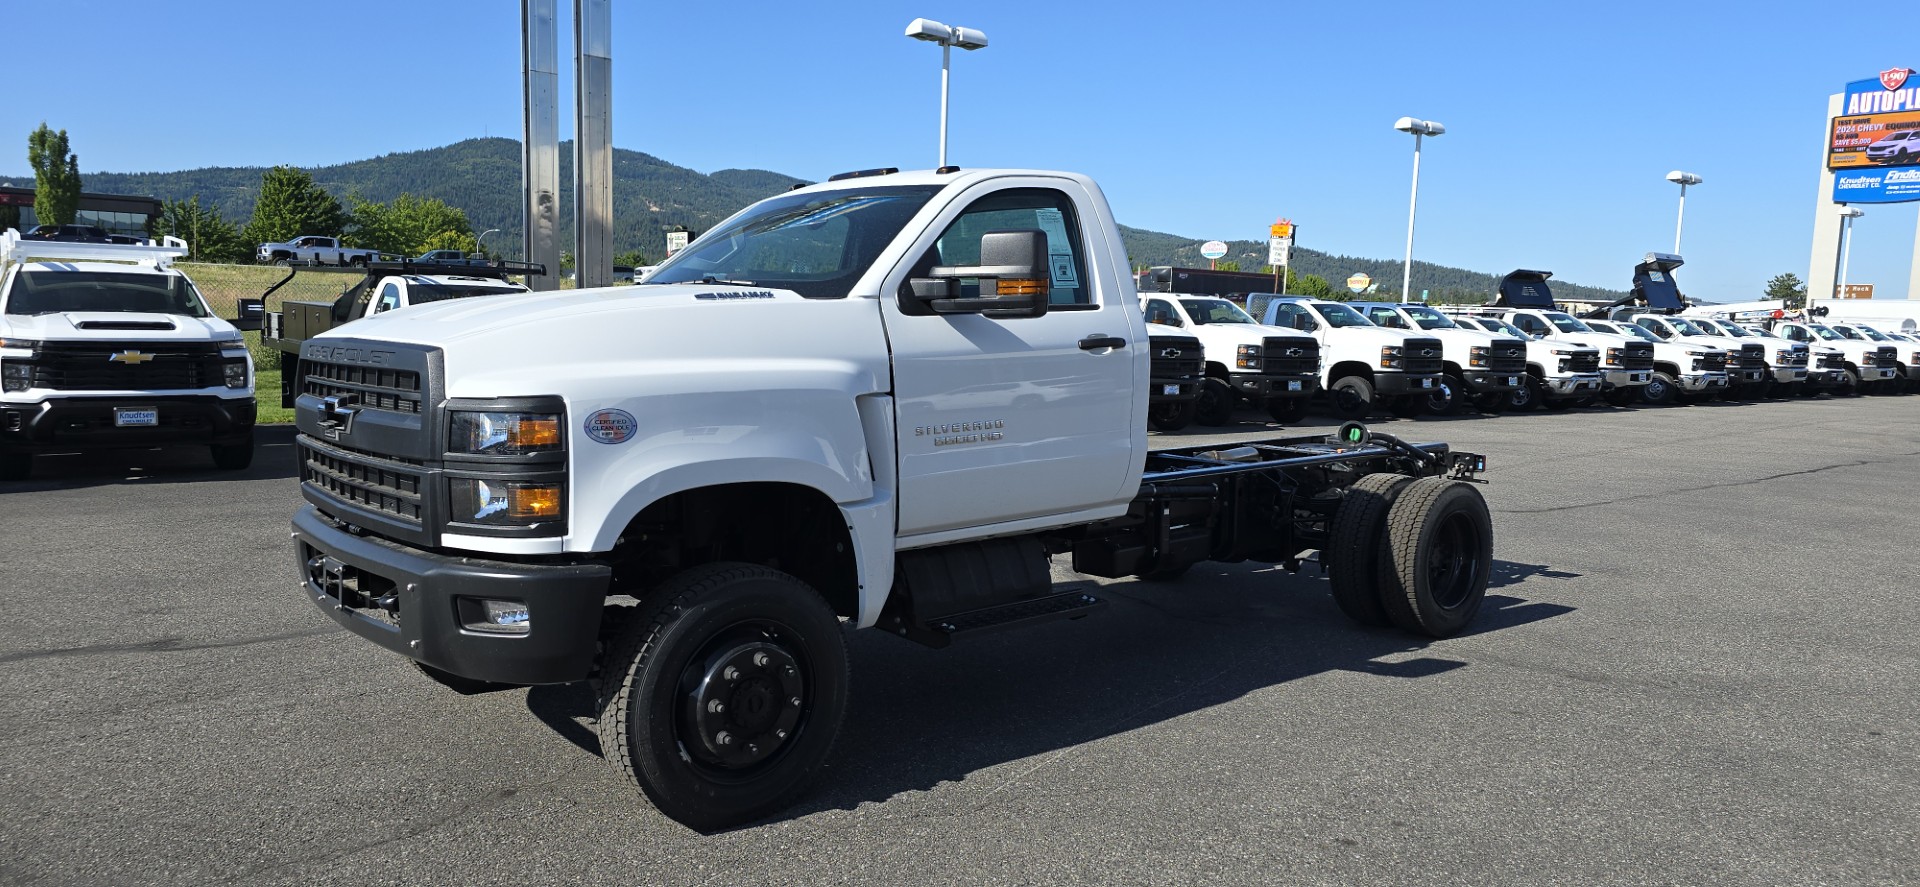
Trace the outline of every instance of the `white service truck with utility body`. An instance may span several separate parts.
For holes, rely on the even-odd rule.
[[[1485,457],[1345,426],[1338,434],[1151,451],[1147,444],[1149,337],[1116,223],[1098,186],[1075,173],[951,169],[864,171],[786,193],[745,208],[663,263],[646,285],[449,302],[372,317],[305,342],[296,445],[304,504],[294,516],[292,545],[302,593],[339,624],[455,685],[593,683],[604,758],[669,816],[700,829],[722,828],[770,814],[793,800],[826,759],[848,702],[847,625],[939,646],[991,629],[1093,612],[1099,596],[1050,586],[1052,556],[1091,576],[1172,578],[1202,560],[1299,564],[1317,550],[1337,605],[1360,621],[1442,636],[1464,629],[1482,603],[1491,568],[1492,522],[1474,477]]]
[[[1196,419],[1203,425],[1218,426],[1230,423],[1234,406],[1242,399],[1265,409],[1276,422],[1296,423],[1305,413],[1312,396],[1320,387],[1320,344],[1314,338],[1294,330],[1261,326],[1239,306],[1222,297],[1167,293],[1142,295],[1142,309],[1149,328],[1173,328],[1189,334],[1200,341],[1205,353],[1205,374],[1196,408]]]
[[[23,239],[17,231],[0,232],[0,480],[23,480],[31,474],[34,455],[44,452],[189,445],[206,446],[220,470],[241,470],[251,465],[256,411],[253,364],[239,328],[214,314],[191,280],[171,264],[188,253],[185,242],[167,237],[163,244],[107,244]]]
[[[1343,419],[1361,419],[1383,404],[1398,417],[1411,418],[1426,412],[1430,395],[1443,386],[1444,354],[1439,338],[1380,327],[1343,303],[1275,294],[1249,293],[1248,308],[1267,325],[1298,330],[1314,337],[1321,344],[1321,382],[1333,412]]]
[[[1483,412],[1496,413],[1506,410],[1513,392],[1527,383],[1527,350],[1525,340],[1461,326],[1436,309],[1420,303],[1346,302],[1378,326],[1424,333],[1441,341],[1445,360],[1441,388],[1428,395],[1427,413],[1443,415],[1455,413],[1471,402]]]

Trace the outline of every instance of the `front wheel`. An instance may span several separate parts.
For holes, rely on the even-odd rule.
[[[1149,409],[1149,422],[1154,429],[1165,432],[1177,431],[1185,428],[1194,421],[1198,408],[1198,398],[1192,398],[1182,401],[1152,404]]]
[[[1488,415],[1498,415],[1506,410],[1510,403],[1510,393],[1505,390],[1497,390],[1473,395],[1472,403],[1476,411]]]
[[[1302,397],[1292,398],[1271,398],[1265,404],[1269,416],[1276,422],[1284,425],[1299,423],[1305,416],[1308,408],[1308,398]]]
[[[1408,419],[1416,418],[1428,411],[1428,397],[1420,395],[1405,395],[1392,400],[1389,409],[1396,417]]]
[[[217,468],[224,471],[234,471],[243,470],[249,467],[253,459],[254,443],[250,436],[245,442],[233,444],[215,444],[210,446],[211,456]]]
[[[1221,426],[1229,424],[1232,420],[1233,407],[1237,396],[1231,385],[1221,379],[1209,378],[1202,382],[1200,393],[1196,401],[1196,409],[1195,420],[1204,426]]]
[[[1374,389],[1369,379],[1359,376],[1349,376],[1337,380],[1329,390],[1328,395],[1333,411],[1337,417],[1349,420],[1364,419],[1372,410],[1374,403]]]
[[[1677,400],[1679,389],[1674,378],[1666,373],[1655,371],[1648,383],[1641,390],[1644,402],[1651,405],[1663,406],[1672,404]]]
[[[650,593],[634,618],[610,635],[600,670],[603,677],[598,732],[605,760],[640,788],[662,813],[692,828],[710,832],[752,821],[785,807],[803,792],[828,757],[848,702],[848,661],[840,621],[817,592],[799,579],[770,568],[742,563],[715,563],[684,571]]]
[[[1434,415],[1451,415],[1458,412],[1467,395],[1467,389],[1463,378],[1456,373],[1448,372],[1441,379],[1437,388],[1430,392],[1426,397],[1427,412]]]
[[[1521,378],[1521,385],[1512,389],[1508,394],[1508,410],[1515,412],[1528,412],[1539,408],[1544,398],[1541,385],[1530,376]]]
[[[1864,394],[1863,386],[1859,375],[1856,370],[1850,368],[1842,370],[1842,378],[1839,385],[1834,392],[1835,396],[1860,397]]]
[[[0,453],[0,481],[18,481],[25,480],[31,475],[33,457],[31,453]]]

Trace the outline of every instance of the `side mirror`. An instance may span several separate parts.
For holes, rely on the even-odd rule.
[[[982,236],[979,266],[941,266],[931,269],[931,277],[910,279],[911,293],[939,314],[977,314],[1000,318],[1038,317],[1046,314],[1050,301],[1050,270],[1047,266],[1047,242],[1045,232],[1034,229],[988,231]],[[979,296],[961,297],[959,284],[966,279],[978,279]]]

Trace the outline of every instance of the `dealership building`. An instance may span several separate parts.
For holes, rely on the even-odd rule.
[[[162,202],[153,197],[83,193],[79,197],[74,224],[95,226],[109,232],[141,236],[147,236],[149,221],[159,216],[162,210]],[[13,210],[18,212],[17,227],[23,231],[38,223],[33,208],[35,190],[31,187],[0,186],[0,217],[12,222]]]

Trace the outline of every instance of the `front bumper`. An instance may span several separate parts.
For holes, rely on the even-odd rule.
[[[1896,368],[1872,368],[1870,369],[1862,369],[1860,373],[1862,382],[1888,381],[1897,379],[1901,377],[1900,371]]]
[[[1727,374],[1723,372],[1690,373],[1680,377],[1678,383],[1683,390],[1693,392],[1727,388],[1729,383]]]
[[[1646,385],[1651,381],[1652,370],[1629,370],[1621,369],[1603,371],[1602,375],[1607,387],[1612,388],[1638,387]]]
[[[226,398],[209,395],[131,396],[117,395],[108,397],[51,397],[40,402],[0,403],[0,450],[15,452],[84,449],[138,448],[185,444],[239,444],[249,440],[255,423],[257,406],[253,396]],[[116,427],[116,409],[153,409],[156,413],[157,425]]]
[[[1764,382],[1771,371],[1764,368],[1751,368],[1749,369],[1733,369],[1728,371],[1729,384],[1754,384]]]
[[[1274,398],[1303,397],[1308,396],[1320,389],[1318,375],[1234,373],[1229,376],[1230,382],[1234,388],[1251,401],[1258,403]]]
[[[1810,374],[1806,368],[1798,366],[1783,366],[1773,368],[1772,374],[1775,381],[1779,383],[1791,383],[1808,381]]]
[[[1557,395],[1590,394],[1602,391],[1602,376],[1598,373],[1582,373],[1562,377],[1542,379],[1542,384],[1548,394]]]
[[[1179,378],[1156,378],[1151,380],[1149,388],[1149,403],[1154,404],[1170,402],[1180,402],[1194,399],[1198,396],[1200,380]]]
[[[1414,393],[1426,394],[1441,388],[1443,375],[1436,373],[1426,373],[1410,374],[1403,372],[1374,370],[1374,386],[1376,393],[1384,395],[1397,395]]]
[[[1524,369],[1510,373],[1501,373],[1484,370],[1465,371],[1462,378],[1468,389],[1473,392],[1510,391],[1520,386],[1528,374]]]
[[[534,564],[450,556],[350,532],[308,504],[295,513],[292,524],[296,566],[305,595],[341,626],[380,646],[450,673],[477,680],[516,684],[566,683],[587,678],[595,660],[602,610],[611,582],[611,568],[601,564]],[[527,633],[509,634],[472,629],[481,598],[523,603],[529,614]]]

